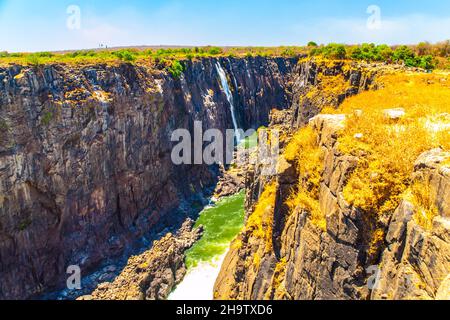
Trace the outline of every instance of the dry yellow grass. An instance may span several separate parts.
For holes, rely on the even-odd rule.
[[[368,253],[369,258],[376,258],[384,241],[385,231],[378,222],[381,215],[392,214],[406,194],[410,193],[412,201],[419,209],[414,219],[421,225],[429,229],[437,211],[431,197],[431,191],[422,186],[412,185],[411,178],[415,162],[421,153],[437,147],[449,150],[450,146],[450,84],[447,73],[424,74],[396,72],[385,74],[377,79],[377,90],[364,92],[348,99],[337,109],[331,108],[326,112],[348,115],[345,129],[339,132],[338,149],[341,153],[355,155],[360,161],[351,175],[344,189],[343,194],[348,203],[363,210],[367,215],[367,220],[372,231],[367,235]],[[319,203],[320,185],[323,173],[324,155],[319,143],[317,133],[308,125],[301,129],[292,137],[283,154],[285,160],[295,164],[299,177],[298,185],[286,203],[290,209],[291,214],[307,211],[310,215],[310,222],[325,231],[327,226],[324,213],[320,209]],[[272,251],[272,233],[273,215],[278,185],[274,182],[267,186],[247,223],[246,230],[251,231],[254,236],[265,240],[266,253]],[[404,115],[396,120],[386,116],[386,109],[404,109]],[[249,260],[255,265],[261,261],[258,255]],[[323,88],[325,96],[333,89]],[[336,77],[329,84],[342,81]],[[281,275],[282,262],[279,269]]]
[[[273,216],[276,198],[277,183],[273,182],[266,187],[259,200],[254,211],[250,216],[247,222],[245,229],[251,232],[256,237],[264,240],[265,242],[266,252],[270,252],[272,249]]]
[[[396,73],[382,76],[378,81],[380,90],[365,92],[346,100],[337,112],[349,114],[346,127],[339,139],[339,148],[342,153],[357,155],[361,161],[349,181],[344,191],[344,196],[349,203],[368,212],[377,214],[390,213],[398,206],[403,194],[410,185],[410,176],[413,170],[414,163],[420,154],[428,150],[439,147],[449,150],[449,131],[450,119],[446,113],[450,113],[450,83],[447,74],[426,74]],[[388,119],[385,115],[385,109],[402,108],[405,112],[405,116],[397,120]]]
[[[413,204],[416,210],[414,216],[416,223],[422,227],[427,230],[431,230],[433,225],[433,221],[435,217],[439,215],[438,209],[434,201],[435,197],[433,194],[434,191],[430,188],[429,184],[416,181],[410,188],[406,194],[405,198]]]
[[[312,223],[324,230],[326,229],[326,221],[324,216],[320,210],[319,202],[320,184],[323,168],[323,152],[318,144],[318,137],[316,132],[309,126],[300,130],[295,134],[285,150],[284,155],[285,159],[296,164],[300,177],[298,185],[298,190],[294,190],[287,203],[291,213],[298,211],[305,210],[310,213]]]

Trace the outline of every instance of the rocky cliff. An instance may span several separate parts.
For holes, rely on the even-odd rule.
[[[425,186],[430,204],[436,204],[436,217],[431,221],[431,225],[423,225],[415,218],[415,214],[422,212],[424,208],[420,207],[414,199],[405,199],[395,212],[389,225],[386,240],[387,246],[382,255],[380,264],[379,283],[370,296],[374,299],[433,299],[450,300],[450,168],[448,164],[450,153],[439,149],[435,149],[421,155],[415,164],[415,168],[412,177],[413,182]]]
[[[114,256],[130,249],[135,241],[145,235],[150,239],[167,226],[176,230],[187,217],[198,213],[209,190],[213,191],[218,175],[217,168],[202,166],[174,166],[170,158],[172,145],[170,137],[173,130],[185,128],[192,131],[194,121],[202,121],[204,129],[215,128],[222,130],[233,128],[229,104],[220,83],[215,64],[219,63],[226,71],[235,102],[238,124],[245,129],[267,124],[270,110],[274,108],[287,108],[290,103],[289,77],[296,66],[296,59],[270,58],[226,59],[205,58],[199,61],[184,61],[185,69],[180,78],[175,78],[168,73],[153,66],[124,64],[114,65],[52,65],[29,67],[15,65],[0,69],[0,299],[34,297],[50,289],[64,286],[68,265],[79,265],[84,273],[99,265],[105,258]]]
[[[175,235],[170,233],[154,243],[152,249],[140,255],[130,258],[127,265],[120,274],[113,282],[100,284],[96,290],[91,295],[81,297],[80,300],[163,300],[167,299],[172,290],[179,284],[186,274],[185,257],[185,252],[202,236],[202,228],[192,230],[194,223],[192,220],[187,220]]]
[[[419,185],[419,191],[409,201],[407,194],[392,215],[349,203],[344,195],[349,179],[371,151],[354,154],[342,149],[338,142],[347,121],[358,121],[358,117],[364,116],[361,110],[356,110],[354,116],[343,114],[324,114],[315,116],[324,108],[337,106],[349,97],[369,89],[377,89],[378,85],[374,80],[385,73],[399,71],[380,68],[350,66],[344,63],[323,64],[318,65],[307,62],[300,65],[294,84],[292,108],[273,117],[272,128],[290,132],[282,144],[285,149],[273,176],[262,175],[259,165],[250,170],[247,182],[247,222],[243,231],[232,244],[215,285],[214,295],[218,299],[258,300],[267,299],[302,300],[340,299],[344,300],[365,299],[447,299],[450,269],[449,244],[449,154],[440,149],[423,153],[417,161],[408,183],[413,186]],[[384,120],[398,130],[398,118],[385,111],[389,118]],[[372,177],[374,185],[370,192],[383,192],[382,188],[375,186],[377,172]],[[378,200],[388,206],[389,192],[385,197]],[[352,139],[356,142],[364,136],[357,133]],[[291,134],[298,128],[302,128],[297,134]],[[391,171],[390,176],[399,174]],[[292,122],[292,128],[285,125]]]

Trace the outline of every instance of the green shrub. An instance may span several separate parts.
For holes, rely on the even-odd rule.
[[[86,51],[76,51],[69,54],[68,55],[68,56],[73,58],[82,57],[93,57],[97,55],[96,51],[88,50]]]
[[[208,52],[211,55],[218,55],[222,53],[223,52],[221,48],[217,47],[211,47]]]
[[[393,55],[393,51],[392,48],[387,45],[379,45],[377,48],[380,59],[379,61],[389,61],[391,60]]]
[[[36,55],[37,57],[44,58],[50,58],[54,56],[54,54],[50,52],[38,52],[33,55]]]
[[[116,57],[122,61],[128,62],[132,62],[136,60],[136,56],[137,52],[125,49],[124,50],[120,50],[112,53],[116,56]]]
[[[428,70],[433,70],[436,66],[434,59],[431,55],[427,55],[420,58],[420,60],[418,63],[418,67]]]
[[[24,219],[26,220],[22,220],[19,224],[18,227],[19,231],[25,231],[30,225],[31,227],[32,221],[31,219]]]
[[[375,61],[390,61],[392,57],[393,53],[392,49],[386,45],[381,45],[377,46],[373,44],[363,44],[360,46],[352,48],[351,58],[356,60]]]
[[[167,69],[174,79],[179,79],[184,71],[185,68],[184,67],[178,60],[176,60],[172,62],[172,63]]]
[[[6,130],[8,127],[6,121],[6,120],[0,118],[0,130]]]
[[[327,58],[332,59],[337,59],[341,60],[346,58],[347,56],[347,51],[345,45],[332,43],[326,46],[314,48],[310,53],[312,55],[322,55]]]
[[[26,59],[27,63],[31,65],[36,67],[40,65],[41,64],[40,59],[37,55],[33,54],[31,54],[26,57]]]
[[[412,49],[407,46],[400,46],[394,51],[393,56],[394,61],[399,62],[403,62],[408,65],[409,64],[413,65],[414,64],[415,56],[414,51],[413,53]]]
[[[282,51],[281,55],[284,57],[291,57],[296,56],[296,51],[292,48],[286,48]]]
[[[419,67],[428,70],[433,70],[436,66],[433,56],[429,55],[423,56],[417,56],[410,47],[406,46],[399,46],[394,52],[393,57],[394,61],[399,62],[403,62],[406,66],[411,67]]]
[[[318,47],[318,44],[316,42],[312,41],[308,42],[307,46],[310,47]]]
[[[42,117],[41,122],[44,126],[48,126],[53,118],[53,113],[51,112],[46,112]]]

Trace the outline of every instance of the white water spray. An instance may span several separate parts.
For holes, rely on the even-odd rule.
[[[243,138],[240,131],[238,127],[237,120],[235,113],[234,101],[232,93],[229,86],[227,77],[225,72],[219,62],[216,63],[216,68],[219,75],[221,81],[222,87],[226,95],[228,102],[229,102],[231,111],[233,124],[235,132],[236,139],[238,144],[242,141]]]

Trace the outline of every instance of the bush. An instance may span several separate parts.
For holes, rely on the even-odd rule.
[[[413,53],[412,49],[407,46],[400,46],[394,51],[393,56],[394,61],[399,62],[403,62],[408,65],[409,64],[414,64],[415,56],[414,51]]]
[[[316,42],[312,41],[308,42],[307,46],[310,47],[318,47],[318,44]]]
[[[399,62],[403,62],[406,66],[411,67],[419,67],[428,70],[433,70],[436,66],[433,56],[429,55],[425,56],[417,56],[410,47],[406,46],[399,46],[394,52],[393,57],[394,61]]]
[[[68,55],[68,56],[73,58],[80,57],[93,57],[97,55],[98,54],[94,51],[90,50],[86,51],[76,51],[69,54]]]
[[[50,58],[54,56],[54,54],[49,52],[38,52],[33,55],[36,55],[37,57],[44,58]]]
[[[46,112],[42,117],[41,121],[44,126],[48,126],[53,118],[53,113],[51,112]]]
[[[128,62],[132,62],[136,60],[136,52],[128,50],[120,50],[112,53],[122,61]]]
[[[381,45],[377,47],[378,53],[379,56],[381,60],[379,61],[384,61],[389,62],[392,60],[393,52],[393,50],[387,45]]]
[[[213,47],[209,49],[208,53],[211,55],[218,55],[222,53],[223,52],[221,48],[217,47]]]
[[[281,53],[282,56],[285,57],[291,57],[296,56],[296,51],[292,48],[285,48]]]
[[[329,44],[329,45],[322,47],[315,48],[311,51],[311,55],[322,55],[327,58],[332,59],[337,59],[341,60],[346,58],[347,56],[347,51],[345,45],[339,44]]]
[[[168,71],[172,76],[175,79],[179,79],[184,71],[185,68],[184,67],[178,60],[172,62],[171,66],[168,67]]]
[[[351,57],[356,60],[375,61],[385,61],[387,62],[391,60],[393,53],[392,49],[386,45],[381,45],[377,46],[374,44],[363,44],[359,46],[352,49]]]
[[[36,67],[40,65],[40,60],[38,56],[34,54],[31,54],[26,57],[26,59],[27,63],[31,65]]]
[[[421,59],[420,60],[420,62],[418,62],[418,67],[428,70],[433,70],[436,66],[436,65],[432,56],[430,55],[419,58]]]

